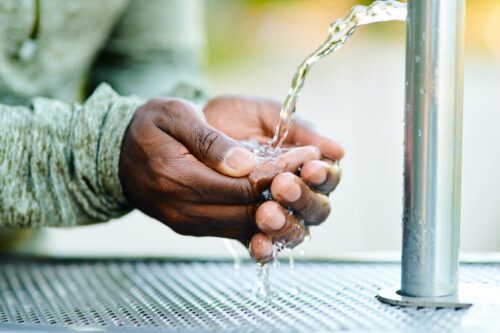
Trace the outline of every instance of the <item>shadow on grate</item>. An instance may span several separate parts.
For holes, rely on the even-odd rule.
[[[223,261],[187,262],[160,260],[109,260],[87,261],[10,259],[0,260],[0,322],[6,327],[45,326],[50,325],[92,329],[136,328],[189,331],[322,331],[345,330],[379,331],[396,330],[402,331],[415,330],[430,332],[454,331],[459,327],[465,310],[400,308],[379,303],[374,297],[378,289],[399,283],[400,264],[379,263],[298,262],[293,273],[286,264],[271,270],[272,295],[269,300],[256,300],[251,293],[255,280],[255,268],[253,263],[244,263],[238,271],[234,270],[232,263]],[[461,282],[489,283],[500,285],[500,264],[463,264],[461,270]]]

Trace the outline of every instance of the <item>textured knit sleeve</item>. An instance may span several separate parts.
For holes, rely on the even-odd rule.
[[[187,99],[197,104],[203,104],[207,98],[200,70],[204,62],[205,56],[205,26],[202,0],[131,0],[128,6],[94,66],[92,81],[94,85],[104,82],[110,83],[117,92],[124,95],[134,94],[146,99],[161,96],[177,97]]]
[[[71,226],[98,222],[121,216],[130,210],[123,195],[118,175],[118,164],[122,141],[126,129],[140,101],[134,98],[121,97],[106,85],[101,85],[83,105],[75,104],[71,106],[54,100],[39,98],[35,99],[30,107],[0,105],[0,227],[33,228],[44,226]]]

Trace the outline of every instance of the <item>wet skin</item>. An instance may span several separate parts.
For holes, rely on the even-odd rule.
[[[284,152],[276,158],[258,161],[255,155],[239,144],[237,140],[254,140],[264,144],[271,139],[279,118],[280,104],[271,100],[243,97],[223,97],[212,100],[202,112],[187,101],[176,99],[160,98],[149,101],[137,110],[125,135],[119,165],[119,175],[125,195],[130,204],[182,234],[197,236],[213,236],[237,239],[246,245],[250,244],[253,257],[258,261],[265,262],[271,260],[272,242],[279,239],[285,241],[290,248],[300,243],[307,233],[308,226],[321,224],[328,216],[330,209],[326,195],[334,189],[340,178],[340,170],[334,161],[342,158],[344,153],[342,147],[334,141],[318,134],[308,124],[297,120],[286,140]],[[270,188],[273,200],[265,201],[261,191]]]

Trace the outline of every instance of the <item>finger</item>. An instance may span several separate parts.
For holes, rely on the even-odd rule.
[[[196,161],[188,159],[188,163],[178,163],[175,167],[180,168],[187,174],[186,177],[192,185],[191,189],[195,188],[198,195],[191,201],[198,201],[208,203],[234,203],[247,204],[262,199],[261,195],[264,190],[270,186],[273,179],[276,175],[285,172],[297,172],[300,167],[306,163],[321,158],[321,153],[317,147],[313,146],[306,146],[292,149],[274,159],[263,160],[259,164],[249,176],[245,178],[232,178],[218,173]]]
[[[201,203],[246,204],[262,200],[262,192],[269,187],[273,178],[278,174],[285,171],[297,172],[298,168],[308,161],[320,159],[321,155],[318,148],[311,146],[295,148],[275,159],[265,160],[247,177],[235,178],[224,175],[214,170],[186,152],[186,148],[169,135],[164,135],[158,145],[163,148],[157,150],[162,153],[148,157],[156,162],[152,163],[155,175],[149,187],[156,188],[159,196],[164,196],[165,200],[172,200],[169,196],[173,193],[187,201]]]
[[[280,155],[277,158],[264,160],[260,162],[258,166],[248,177],[252,185],[258,193],[260,192],[269,186],[273,178],[277,175],[284,172],[297,172],[300,167],[306,163],[321,158],[321,153],[317,147],[313,146],[306,146],[291,149]]]
[[[251,238],[250,245],[250,252],[252,256],[257,262],[264,263],[268,262],[272,260],[273,248],[273,244],[270,238],[266,234],[262,233],[257,233]]]
[[[240,240],[249,240],[252,235],[257,231],[254,219],[255,208],[242,205],[197,204],[187,203],[182,202],[173,204],[166,205],[160,209],[162,215],[160,220],[166,223],[175,231],[181,234],[195,236],[209,236],[230,238]]]
[[[154,136],[154,149],[150,149],[146,152],[141,153],[148,162],[148,168],[144,170],[145,186],[155,193],[158,199],[167,202],[181,198],[185,201],[203,203],[240,204],[247,204],[255,201],[260,198],[260,192],[256,192],[253,186],[247,177],[237,178],[227,176],[218,172],[201,162],[188,151],[184,146],[169,135]],[[154,126],[150,131],[145,133],[143,140],[147,140],[151,132],[162,131]]]
[[[294,215],[278,203],[274,201],[267,201],[258,207],[255,217],[257,227],[266,234],[274,242],[278,242],[287,247],[293,247],[302,241],[302,240],[306,234],[306,229],[303,223]]]
[[[331,210],[328,199],[325,195],[312,191],[302,179],[291,173],[284,173],[275,177],[271,185],[271,193],[274,199],[281,203],[283,206],[288,207],[305,220],[307,225],[317,225],[326,220]]]
[[[312,161],[305,163],[303,167],[301,168],[300,175],[303,180],[310,185],[311,188],[317,191],[327,194],[334,190],[338,184],[340,180],[341,176],[341,170],[339,165],[335,164],[330,164],[326,162],[322,161]]]
[[[267,201],[258,207],[255,217],[256,224],[259,229],[266,233],[272,233],[281,230],[285,225],[286,221],[286,217],[277,203],[273,201]]]
[[[304,121],[298,118],[294,122],[294,126],[292,127],[290,132],[285,142],[296,144],[305,145],[312,145],[316,146],[321,150],[322,154],[333,159],[338,160],[342,159],[345,153],[344,148],[337,142],[329,138],[318,133],[311,125]]]
[[[261,197],[261,191],[257,191],[255,187],[246,177],[240,178],[229,177],[219,173],[197,161],[188,161],[178,165],[175,168],[184,168],[184,172],[185,178],[181,179],[171,179],[172,182],[176,181],[180,182],[176,196],[195,203],[230,204],[247,204],[258,201]],[[174,191],[168,192],[173,193]]]
[[[243,147],[238,143],[223,133],[210,126],[200,115],[195,106],[188,102],[176,99],[167,99],[164,104],[164,111],[162,116],[158,121],[158,127],[180,142],[199,160],[219,172],[228,176],[237,177],[247,176],[255,167],[257,163],[257,159],[255,155]]]

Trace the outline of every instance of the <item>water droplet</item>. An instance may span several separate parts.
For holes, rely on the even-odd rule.
[[[291,287],[290,289],[290,293],[295,296],[297,296],[299,294],[300,290],[300,288],[296,287]]]
[[[421,87],[420,92],[421,94],[425,94],[426,93],[426,89],[422,88]]]
[[[416,131],[418,132],[417,133],[420,138],[422,135],[422,131],[420,129]]]
[[[420,63],[421,61],[421,57],[419,55],[415,55],[415,59],[416,63]]]

